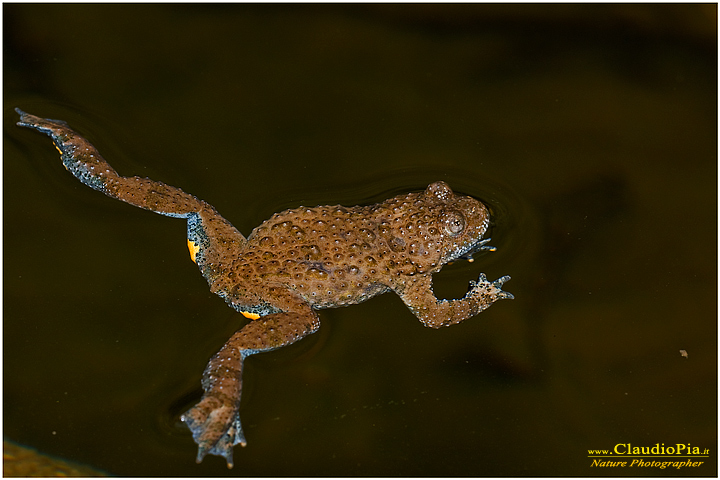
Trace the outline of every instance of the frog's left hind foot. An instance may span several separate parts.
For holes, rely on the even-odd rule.
[[[245,244],[246,239],[210,205],[179,188],[146,178],[136,177],[123,177],[116,172],[89,141],[75,131],[64,121],[41,118],[16,109],[21,118],[17,125],[34,129],[51,137],[61,156],[64,167],[84,184],[110,197],[153,212],[168,216],[188,219],[188,245],[192,258],[211,285],[219,266],[232,256]]]
[[[20,115],[19,126],[32,128],[51,137],[61,156],[64,167],[84,184],[111,197],[148,210],[168,216],[186,218],[190,214],[209,209],[209,205],[178,188],[145,178],[120,176],[108,163],[90,142],[71,128],[65,121],[49,119],[34,116],[16,108],[16,112]]]

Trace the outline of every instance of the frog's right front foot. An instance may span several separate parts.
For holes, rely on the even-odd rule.
[[[514,296],[510,293],[502,290],[503,284],[512,278],[509,276],[503,276],[492,282],[488,281],[484,273],[481,273],[477,282],[471,281],[470,283],[471,291],[477,291],[477,293],[489,296],[491,299],[491,303],[500,299],[514,299]]]
[[[198,452],[196,461],[200,463],[206,454],[210,454],[225,457],[229,469],[233,467],[233,446],[239,444],[244,447],[246,443],[240,421],[238,407],[231,399],[226,398],[224,402],[219,398],[213,395],[204,395],[200,402],[181,416],[181,420],[186,423],[192,433],[193,438],[198,445]]]

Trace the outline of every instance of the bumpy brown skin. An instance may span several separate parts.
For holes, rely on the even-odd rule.
[[[423,192],[398,196],[376,205],[349,207],[336,206],[302,207],[276,214],[254,230],[247,239],[209,205],[175,187],[140,177],[120,177],[91,144],[61,121],[38,118],[16,109],[21,116],[18,125],[33,128],[49,135],[60,152],[64,166],[83,183],[113,198],[168,216],[186,218],[188,223],[188,242],[192,257],[209,283],[211,290],[224,298],[229,305],[253,320],[238,331],[209,362],[203,374],[202,385],[205,392],[201,401],[182,416],[198,445],[198,463],[207,453],[226,457],[228,467],[232,467],[232,446],[246,443],[238,415],[243,359],[252,354],[272,350],[293,342],[319,329],[318,309],[356,304],[390,290],[395,291],[424,325],[435,328],[455,324],[477,314],[499,299],[514,297],[500,289],[509,276],[489,283],[483,274],[462,299],[438,300],[432,292],[432,275],[449,262],[486,248],[482,237],[488,226],[489,214],[485,205],[470,197],[455,195],[445,182],[434,182]]]

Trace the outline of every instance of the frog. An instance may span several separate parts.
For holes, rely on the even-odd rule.
[[[490,238],[483,238],[490,225],[490,209],[474,197],[456,194],[445,181],[434,181],[423,190],[400,195],[372,205],[346,207],[341,205],[292,208],[273,215],[246,237],[208,203],[175,187],[148,178],[120,176],[95,147],[65,122],[31,115],[18,108],[19,124],[50,136],[60,155],[64,167],[82,183],[110,197],[162,215],[186,219],[188,252],[213,292],[248,320],[207,363],[200,380],[203,392],[199,402],[180,416],[197,445],[197,464],[208,454],[224,457],[229,469],[233,467],[233,446],[247,444],[239,416],[244,361],[248,356],[284,347],[318,331],[320,324],[318,310],[357,304],[389,291],[395,292],[422,324],[435,329],[463,322],[491,306],[497,300],[515,298],[501,287],[511,278],[507,275],[490,282],[484,273],[470,283],[467,293],[460,299],[437,299],[432,289],[432,278],[443,266],[459,260],[473,261],[473,253],[497,250],[489,245]]]

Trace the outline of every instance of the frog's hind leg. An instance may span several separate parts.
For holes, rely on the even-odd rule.
[[[204,202],[178,188],[145,178],[137,177],[122,177],[113,169],[90,142],[69,127],[65,122],[58,120],[44,119],[16,109],[20,116],[19,126],[33,128],[50,136],[59,152],[65,168],[84,184],[111,197],[154,212],[169,216],[186,218],[190,213],[197,212],[207,206]]]
[[[111,197],[141,208],[172,217],[186,218],[188,222],[188,246],[193,259],[211,284],[220,267],[231,259],[233,253],[241,249],[247,239],[226,220],[210,205],[178,188],[145,178],[137,177],[122,177],[111,167],[92,144],[62,121],[41,118],[16,109],[21,118],[17,125],[35,129],[50,136],[61,154],[63,165],[82,183]]]
[[[201,462],[206,454],[224,456],[230,469],[233,465],[233,446],[239,444],[245,447],[246,443],[239,417],[243,361],[248,355],[269,351],[294,342],[305,336],[315,332],[319,327],[319,321],[316,313],[307,305],[300,306],[296,311],[276,313],[262,317],[249,323],[235,333],[207,365],[202,378],[203,396],[200,402],[182,415],[181,419],[188,425],[198,446],[197,462]]]

